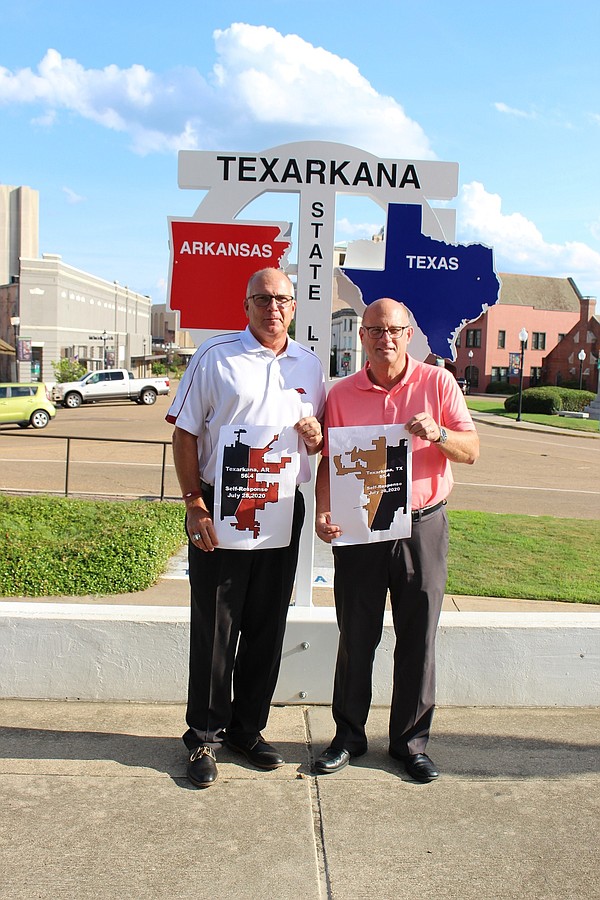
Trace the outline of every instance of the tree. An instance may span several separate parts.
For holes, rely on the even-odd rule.
[[[86,367],[76,359],[64,357],[57,362],[52,363],[57,383],[62,383],[76,381],[83,377],[87,371]]]

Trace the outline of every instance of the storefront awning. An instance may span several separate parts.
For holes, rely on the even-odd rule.
[[[0,353],[15,355],[15,348],[0,338]]]

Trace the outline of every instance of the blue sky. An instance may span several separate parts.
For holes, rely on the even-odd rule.
[[[350,144],[381,156],[458,162],[457,239],[493,245],[498,271],[574,278],[582,293],[600,297],[600,7],[586,0],[528,0],[481,3],[469,0],[417,2],[333,3],[327,0],[166,4],[148,0],[141,5],[112,0],[21,0],[0,9],[0,183],[31,186],[40,192],[40,252],[61,253],[65,262],[163,301],[168,271],[167,216],[193,216],[199,195],[177,188],[177,149],[257,151],[288,141],[331,140]],[[338,206],[337,239],[369,237],[382,222],[381,212],[364,200]]]

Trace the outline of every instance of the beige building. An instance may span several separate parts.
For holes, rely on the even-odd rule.
[[[39,194],[30,188],[0,185],[0,381],[55,381],[53,363],[65,357],[79,360],[89,371],[111,366],[131,369],[141,375],[152,359],[151,316],[152,298],[67,265],[58,254],[45,253],[39,256]]]

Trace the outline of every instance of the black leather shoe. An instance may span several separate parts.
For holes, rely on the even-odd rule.
[[[327,774],[339,771],[349,763],[351,756],[349,750],[335,748],[330,746],[324,751],[320,755],[315,762],[315,771],[320,774]]]
[[[432,781],[439,777],[439,773],[433,762],[427,755],[423,753],[408,755],[400,755],[390,751],[390,755],[403,762],[407,774],[417,781],[424,783]]]
[[[257,737],[250,741],[238,741],[227,736],[225,740],[228,747],[236,752],[242,753],[254,765],[259,768],[267,770],[272,770],[284,765],[284,760],[276,748],[264,741],[260,733]]]
[[[206,788],[211,786],[218,778],[218,773],[216,763],[216,756],[214,750],[210,747],[206,745],[201,745],[193,750],[190,757],[187,769],[187,774],[188,778],[193,785],[200,788]]]

